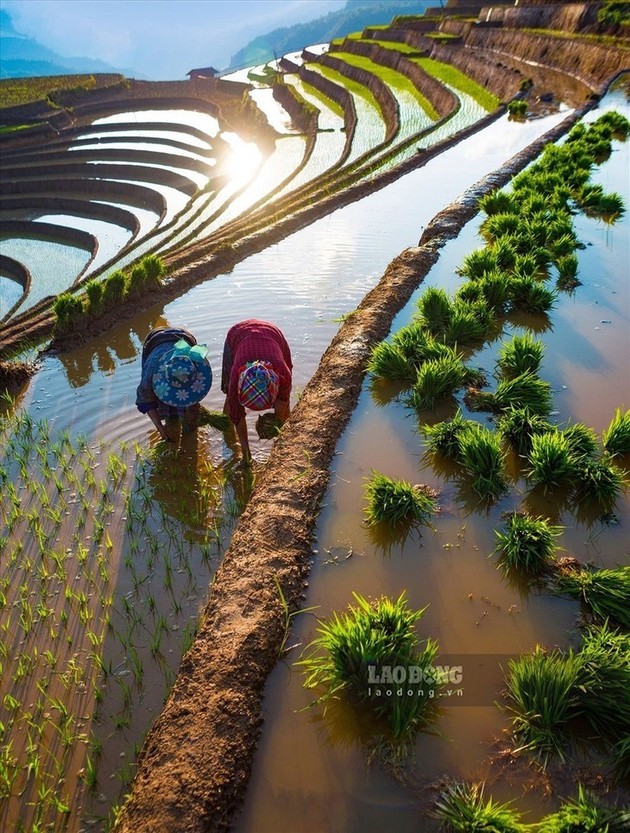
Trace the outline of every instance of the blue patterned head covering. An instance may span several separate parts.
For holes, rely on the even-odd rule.
[[[164,354],[152,379],[153,390],[158,399],[168,405],[180,407],[195,404],[205,397],[210,389],[212,382],[212,373],[210,365],[206,357],[208,348],[204,345],[191,346],[185,339],[181,339],[175,343],[174,348]]]

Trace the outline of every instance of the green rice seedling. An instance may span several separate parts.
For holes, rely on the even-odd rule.
[[[507,573],[514,570],[531,575],[539,575],[547,569],[556,549],[554,541],[562,533],[562,527],[551,524],[549,520],[541,517],[533,517],[527,514],[515,511],[507,517],[505,529],[494,531],[499,541],[494,551],[499,554],[499,563]]]
[[[441,333],[449,323],[452,313],[452,306],[451,301],[446,291],[440,288],[430,287],[422,293],[417,303],[418,313],[420,324],[432,334]]]
[[[446,358],[450,356],[455,357],[455,351],[449,346],[431,336],[419,323],[415,322],[400,329],[392,338],[392,343],[401,350],[407,361],[414,369],[414,375],[412,381],[414,381],[417,369],[427,360]]]
[[[577,713],[578,701],[577,692],[582,666],[578,656],[571,651],[564,655],[558,650],[547,653],[538,645],[534,652],[509,661],[506,679],[508,710],[511,714],[512,731],[520,750],[526,750],[540,757],[544,766],[552,755],[563,757],[568,737],[568,725]]]
[[[524,118],[527,112],[528,106],[527,101],[520,99],[513,99],[508,104],[508,111],[510,116],[517,118]]]
[[[503,379],[513,379],[526,373],[536,374],[542,361],[544,353],[544,346],[542,342],[536,339],[529,330],[521,335],[515,334],[510,341],[505,342],[501,345],[497,361],[497,367]]]
[[[511,213],[515,214],[518,210],[518,205],[510,193],[503,190],[497,190],[483,196],[479,201],[479,206],[482,211],[489,216],[497,214]]]
[[[393,528],[407,522],[427,523],[431,516],[437,512],[437,501],[435,492],[425,485],[413,485],[403,480],[396,480],[373,470],[372,475],[365,488],[365,493],[368,503],[365,513],[367,523],[371,525],[381,523],[385,523]]]
[[[118,305],[125,298],[127,291],[127,278],[122,270],[117,270],[107,277],[103,283],[102,302],[103,308],[107,310],[111,309]]]
[[[472,487],[482,500],[496,500],[507,488],[504,469],[504,454],[501,448],[500,435],[475,422],[470,422],[467,429],[460,437],[460,460],[467,473],[473,478]]]
[[[224,432],[228,430],[232,424],[228,415],[223,413],[223,412],[211,411],[203,407],[200,408],[199,421],[199,426],[208,426]]]
[[[624,412],[618,407],[608,427],[603,433],[602,437],[604,450],[612,457],[630,454],[630,409]]]
[[[461,450],[460,447],[460,440],[462,433],[468,429],[470,423],[463,416],[459,408],[456,414],[451,419],[440,422],[434,425],[423,424],[422,430],[426,437],[430,451],[434,453],[438,453],[450,459],[455,460],[459,459]]]
[[[510,407],[499,415],[497,422],[497,428],[503,439],[505,439],[519,456],[526,457],[531,449],[532,437],[536,434],[542,434],[553,430],[552,424],[544,417],[530,412],[528,408],[520,408]]]
[[[387,719],[391,732],[395,738],[405,737],[427,720],[427,710],[430,698],[426,677],[433,677],[432,667],[437,653],[437,644],[431,640],[421,644],[414,630],[416,622],[423,616],[424,609],[414,611],[409,609],[404,592],[395,601],[384,596],[372,602],[353,592],[357,607],[350,605],[347,613],[340,614],[335,613],[317,629],[318,635],[305,650],[303,657],[297,664],[305,673],[305,688],[323,688],[324,692],[315,702],[324,703],[344,692],[357,702],[368,704],[376,716]],[[423,681],[418,684],[407,681],[404,688],[414,688],[414,696],[401,695],[408,702],[403,707],[398,696],[373,696],[371,681],[379,682],[382,668],[417,666]],[[404,715],[404,723],[400,722],[401,711]]]
[[[501,271],[497,271],[488,273],[473,284],[479,293],[480,297],[476,299],[471,298],[470,302],[483,299],[489,309],[495,315],[503,315],[507,310],[511,297],[511,278]],[[458,294],[458,299],[462,296]]]
[[[602,186],[598,184],[586,184],[576,197],[576,201],[582,211],[604,217],[608,219],[615,219],[620,216],[624,211],[624,204],[623,199],[618,193],[605,193]]]
[[[480,300],[484,300],[484,295],[481,280],[476,281],[468,280],[462,284],[456,293],[454,301],[457,302],[473,303]]]
[[[613,747],[610,762],[614,771],[616,781],[625,781],[630,779],[630,735],[618,741]]]
[[[166,273],[166,268],[163,260],[156,255],[150,254],[144,257],[142,261],[142,265],[147,283],[151,283],[159,285]]]
[[[80,297],[67,293],[58,296],[55,300],[53,305],[53,309],[56,316],[56,321],[54,327],[55,334],[62,335],[72,330],[80,319],[84,311],[83,303]]]
[[[625,484],[624,473],[616,466],[603,460],[582,457],[576,460],[574,497],[578,501],[585,504],[596,504],[607,509],[612,508],[623,491]]]
[[[592,428],[580,423],[573,423],[560,430],[569,443],[570,453],[576,457],[595,457],[599,452],[599,446],[597,436]]]
[[[549,289],[539,281],[534,278],[520,277],[514,276],[511,280],[511,297],[510,312],[525,312],[537,315],[549,312],[555,304],[557,299],[557,293]]]
[[[367,364],[367,372],[372,376],[389,380],[410,383],[414,381],[417,371],[407,360],[402,350],[395,343],[384,341],[374,346]]]
[[[518,215],[514,213],[496,213],[486,219],[480,229],[481,234],[489,242],[494,242],[506,235],[510,235],[516,233],[519,229],[521,221]]]
[[[495,272],[499,267],[497,257],[494,251],[487,247],[481,249],[475,250],[465,257],[462,266],[456,271],[461,275],[471,280],[476,280],[489,273]]]
[[[595,796],[587,791],[579,783],[577,798],[563,802],[557,812],[544,817],[536,826],[537,833],[626,833],[630,827],[630,811],[617,808],[604,806]]]
[[[579,686],[577,688],[578,707],[581,715],[587,720],[598,735],[613,740],[623,737],[630,725],[630,634],[613,628],[606,622],[600,626],[591,625],[585,631],[581,648],[578,656],[580,664]]]
[[[417,410],[433,409],[437,402],[447,396],[452,394],[464,384],[468,374],[467,369],[461,360],[455,357],[448,357],[441,359],[428,361],[423,364],[419,370],[410,395],[410,405]]]
[[[444,789],[437,800],[433,814],[439,819],[445,829],[457,833],[522,833],[523,828],[516,813],[506,804],[499,804],[484,796],[484,783],[478,784],[453,784]]]
[[[535,485],[540,485],[545,492],[572,482],[576,476],[577,468],[577,462],[571,451],[569,442],[561,432],[556,430],[544,434],[534,435],[532,439],[531,449],[528,456],[529,468],[526,474],[529,480]]]
[[[103,289],[103,285],[101,281],[97,279],[91,279],[85,286],[85,291],[87,296],[88,302],[87,306],[88,312],[92,315],[98,314],[101,309],[101,305]]]
[[[630,566],[621,566],[610,569],[596,569],[585,567],[578,570],[567,570],[558,574],[555,584],[558,593],[580,599],[592,614],[602,621],[610,620],[630,630]]]
[[[512,409],[526,409],[532,415],[544,417],[550,413],[552,404],[551,397],[550,385],[531,372],[525,372],[513,378],[502,380],[498,383],[495,392],[487,392],[471,389],[468,394],[470,406],[478,410],[490,410],[500,414]]]
[[[578,269],[578,259],[575,253],[559,256],[556,263],[558,272],[557,282],[559,287],[563,289],[571,289],[578,285],[579,281],[577,277]]]
[[[443,332],[442,336],[446,344],[450,346],[470,346],[483,341],[487,333],[488,328],[486,324],[478,318],[475,307],[484,302],[476,302],[476,305],[468,305],[460,302],[453,306],[451,317]]]

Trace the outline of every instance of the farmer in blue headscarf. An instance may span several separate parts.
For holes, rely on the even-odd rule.
[[[185,328],[159,327],[150,331],[143,344],[141,382],[137,389],[136,404],[138,410],[150,418],[163,440],[170,440],[162,420],[171,417],[182,417],[184,431],[191,431],[198,423],[199,403],[209,391],[212,383],[212,370],[206,357],[207,351],[206,345],[198,345],[195,337]]]

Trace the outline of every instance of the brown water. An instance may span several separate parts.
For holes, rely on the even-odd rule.
[[[110,588],[115,594],[110,628],[105,633],[102,657],[109,674],[101,684],[101,702],[84,705],[85,729],[103,747],[90,816],[104,815],[125,790],[142,737],[164,700],[221,554],[252,486],[233,470],[234,452],[219,432],[203,428],[196,443],[187,438],[178,449],[159,450],[149,421],[138,414],[133,402],[139,377],[141,343],[151,327],[164,322],[188,326],[207,346],[216,381],[204,404],[214,411],[223,407],[217,381],[223,339],[231,323],[252,316],[275,321],[285,332],[294,356],[294,400],[311,376],[339,325],[339,317],[352,310],[402,249],[416,243],[424,224],[481,176],[495,168],[559,120],[556,116],[522,125],[503,119],[386,189],[341,210],[238,265],[232,272],[194,288],[176,301],[141,314],[64,356],[46,358],[17,406],[36,420],[47,420],[54,434],[67,430],[72,438],[85,434],[104,456],[113,450],[128,466],[109,532],[116,545],[110,561]],[[515,634],[524,648],[549,625],[562,633],[575,616],[575,607],[559,599],[527,601],[537,609],[537,620],[507,612],[512,597],[486,559],[491,528],[462,517],[460,499],[446,490],[437,530],[391,548],[386,561],[361,527],[361,483],[369,468],[396,464],[411,475],[420,463],[420,448],[411,418],[397,405],[375,408],[366,389],[351,428],[340,445],[339,465],[334,468],[328,507],[322,514],[312,588],[322,613],[346,606],[353,588],[369,593],[409,587],[410,602],[431,599],[424,626],[449,650],[462,650],[461,633],[480,651],[513,651]],[[329,726],[300,714],[300,727],[280,728],[272,736],[288,749],[300,747],[301,788],[280,775],[279,786],[262,786],[257,774],[251,788],[256,830],[266,830],[278,807],[267,799],[282,792],[287,826],[301,832],[306,798],[310,795],[314,820],[320,812],[346,830],[359,807],[370,817],[376,806],[415,816],[415,803],[383,773],[366,771],[364,754],[348,721],[340,717]],[[270,681],[268,702],[276,707],[290,694],[290,711],[305,698],[295,674],[283,679],[281,666]],[[449,284],[453,267],[468,249],[475,232],[466,231],[460,252],[449,247],[430,278]],[[488,709],[474,722],[480,739],[501,723]],[[75,809],[81,787],[76,774],[82,764],[79,755],[67,777]],[[314,741],[331,730],[341,758],[328,758],[328,747]],[[474,553],[466,569],[457,561],[457,579],[452,579],[454,560],[464,545]],[[257,461],[266,459],[272,444],[256,440],[252,448]],[[467,709],[453,709],[447,726],[465,724]],[[450,760],[442,745],[430,739],[433,760]],[[483,575],[489,577],[481,592],[473,581]],[[608,245],[617,245],[617,228],[608,233]],[[298,776],[300,768],[287,756],[287,768]],[[274,747],[269,760],[286,760]],[[309,628],[313,621],[304,617],[298,627]],[[428,559],[429,545],[441,557]],[[443,617],[447,601],[453,612]],[[409,561],[419,572],[408,573]],[[473,744],[463,756],[469,761]]]
[[[317,612],[298,616],[288,642],[295,647],[269,678],[264,705],[265,725],[243,811],[234,828],[239,833],[363,833],[395,830],[400,832],[438,829],[424,812],[432,794],[422,790],[442,776],[490,782],[488,791],[498,800],[509,800],[533,822],[557,806],[557,794],[549,800],[518,767],[511,775],[490,763],[510,722],[494,702],[500,699],[503,668],[510,656],[532,650],[536,644],[565,647],[579,644],[579,604],[507,581],[491,555],[503,512],[527,506],[533,513],[549,516],[566,527],[559,542],[569,555],[602,567],[629,562],[630,494],[619,500],[613,525],[585,513],[572,514],[551,497],[531,498],[522,479],[515,480],[508,495],[489,511],[478,511],[476,496],[429,465],[415,415],[395,398],[396,387],[379,384],[377,396],[366,382],[358,406],[339,446],[318,528],[305,607],[317,606]],[[306,709],[315,693],[303,690],[300,669],[291,666],[316,633],[317,619],[348,608],[353,594],[396,597],[404,590],[413,609],[429,606],[418,628],[420,635],[438,640],[442,663],[463,666],[464,691],[474,689],[464,705],[455,699],[444,701],[435,734],[419,732],[402,780],[369,757],[369,727],[342,704],[322,716],[321,708]],[[616,407],[630,404],[630,228],[627,218],[612,227],[582,216],[576,218],[576,232],[587,248],[579,253],[581,285],[572,296],[563,295],[551,317],[552,325],[538,334],[547,349],[540,375],[553,385],[557,421],[579,420],[599,431],[608,426]],[[373,469],[413,483],[422,482],[440,490],[441,511],[431,526],[410,534],[406,541],[379,541],[363,523],[363,488]],[[469,251],[480,246],[477,218],[447,247],[424,283],[452,290],[461,281],[453,272]],[[593,180],[628,197],[629,147],[617,144],[612,158],[595,173]],[[470,363],[493,370],[497,342],[474,356]],[[409,321],[422,287],[394,322],[393,331]],[[556,790],[573,792],[574,785],[556,784]],[[628,113],[628,106],[618,97],[616,107]],[[454,411],[434,415],[438,421]]]

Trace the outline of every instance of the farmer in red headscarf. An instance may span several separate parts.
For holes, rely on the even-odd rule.
[[[289,403],[292,381],[292,361],[290,349],[284,336],[276,325],[260,320],[250,319],[238,323],[231,327],[226,337],[223,354],[221,390],[226,394],[224,409],[234,425],[242,450],[244,462],[249,464],[251,459],[246,418],[246,409],[257,411],[273,410],[281,426],[291,413]]]

